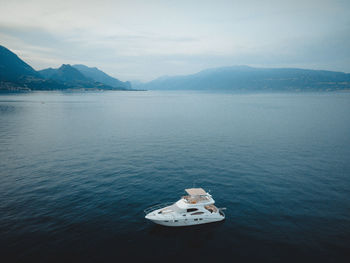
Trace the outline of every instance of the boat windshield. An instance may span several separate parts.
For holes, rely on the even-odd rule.
[[[176,204],[172,204],[174,205],[168,206],[160,210],[159,213],[164,214],[174,212],[183,212],[183,209],[179,208]]]

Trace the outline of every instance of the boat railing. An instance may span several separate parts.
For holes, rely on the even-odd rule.
[[[212,200],[211,196],[205,195],[199,195],[195,196],[187,195],[188,196],[183,196],[182,198],[185,202],[190,204],[203,203],[210,202]]]
[[[174,202],[167,202],[165,203],[157,204],[147,208],[144,211],[144,213],[147,214],[153,211],[157,210],[161,208],[165,208],[166,207],[174,204]]]

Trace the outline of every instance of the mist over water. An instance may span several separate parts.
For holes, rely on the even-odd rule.
[[[179,259],[208,261],[218,259],[224,262],[348,262],[350,258],[350,114],[350,93],[292,93],[248,94],[186,92],[148,92],[61,93],[57,92],[36,92],[25,94],[0,94],[0,262],[84,262],[137,260],[141,262],[154,262]],[[143,210],[152,204],[178,200],[184,193],[184,189],[194,186],[210,189],[218,207],[226,207],[226,220],[222,223],[183,228],[168,228],[157,226],[145,220]]]

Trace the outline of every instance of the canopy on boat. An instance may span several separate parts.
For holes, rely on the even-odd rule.
[[[185,189],[185,190],[188,194],[192,196],[205,195],[207,194],[204,189],[200,188],[191,188],[189,189]]]

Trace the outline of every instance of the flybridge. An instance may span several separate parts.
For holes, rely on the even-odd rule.
[[[190,189],[185,189],[186,192],[191,196],[207,195],[207,194],[204,189],[200,188],[188,188]]]
[[[185,189],[185,191],[190,195],[186,196],[183,196],[182,199],[183,201],[184,199],[185,203],[191,204],[204,203],[211,202],[209,203],[214,203],[213,198],[212,200],[211,195],[206,192],[205,191],[204,189],[200,188],[192,188],[188,189]]]

